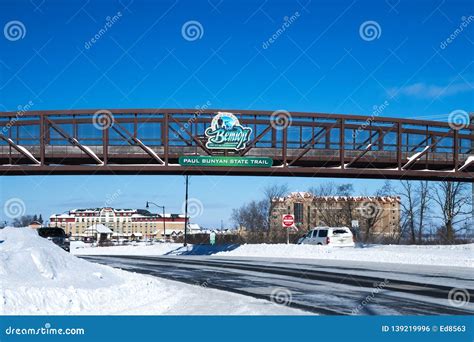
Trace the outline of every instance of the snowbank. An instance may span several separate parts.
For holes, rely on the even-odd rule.
[[[342,248],[322,246],[285,244],[247,244],[231,248],[227,251],[219,251],[220,246],[194,246],[192,255],[210,255],[220,257],[255,257],[299,259],[338,260],[365,261],[387,263],[424,265],[474,267],[474,244],[447,246],[448,245],[419,246],[387,245],[372,245],[362,248]],[[181,244],[166,243],[147,246],[124,246],[83,248],[73,249],[72,253],[84,255],[138,255],[149,256],[189,254],[189,250],[184,249]]]
[[[173,243],[156,243],[152,245],[145,245],[142,243],[135,245],[100,247],[92,247],[80,241],[73,241],[71,244],[71,253],[78,255],[160,255],[171,254],[177,251],[179,251],[183,244]]]
[[[40,238],[34,230],[27,228],[6,228],[0,230],[0,285],[0,315],[31,314],[53,314],[57,315],[78,314],[235,314],[297,314],[302,312],[265,301],[198,286],[189,285],[149,276],[132,273],[93,263],[80,259],[64,251],[46,239]]]
[[[262,244],[253,245],[247,244],[239,247],[231,251],[217,253],[216,256],[251,257],[299,258],[314,259],[364,261],[403,264],[429,265],[469,267],[474,267],[474,244],[458,245],[446,246],[448,245],[418,246],[412,245],[408,246],[398,245],[372,245],[362,248],[343,248],[322,246],[306,245]]]

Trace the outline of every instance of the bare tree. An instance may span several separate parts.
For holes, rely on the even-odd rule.
[[[277,203],[273,200],[283,197],[287,195],[289,191],[287,184],[272,184],[274,185],[267,186],[264,190],[264,200],[267,204],[267,211],[265,228],[268,230],[270,229],[270,225],[271,217],[273,211]]]
[[[391,181],[387,180],[385,180],[385,181],[381,188],[378,189],[375,193],[376,196],[393,196],[396,192],[393,186]]]
[[[322,220],[326,225],[335,227],[340,226],[350,226],[354,216],[355,203],[351,201],[347,201],[344,197],[352,196],[354,191],[353,184],[349,183],[338,184],[331,182],[321,184],[317,187],[312,187],[308,190],[313,196],[318,197],[314,200],[321,202],[321,206],[318,211],[318,213]],[[329,198],[325,200],[321,197],[333,197],[335,196],[342,197],[337,199]]]
[[[321,196],[319,197],[328,196],[350,196],[354,193],[353,184],[349,183],[337,184],[333,182],[326,182],[321,184],[317,187],[312,187],[307,190],[315,196]]]
[[[33,220],[33,215],[24,215],[17,218],[14,218],[12,222],[12,226],[15,227],[27,227]]]
[[[362,211],[361,216],[363,223],[364,230],[363,239],[364,243],[370,242],[374,240],[375,236],[375,230],[376,226],[380,223],[384,215],[383,210],[376,202],[366,202],[362,207]]]
[[[404,230],[408,230],[409,235],[411,243],[416,243],[416,214],[417,208],[415,191],[415,187],[412,181],[401,181],[402,189],[400,195],[402,199],[401,204],[402,210],[403,224]]]
[[[318,186],[309,188],[308,191],[309,192],[315,196],[334,196],[336,192],[336,184],[333,182],[324,182]]]
[[[285,196],[288,192],[288,188],[286,184],[275,184],[265,188],[263,192],[265,197],[259,201],[255,201],[255,200],[243,205],[239,208],[233,210],[231,216],[231,220],[237,227],[246,229],[246,230],[255,232],[258,231],[260,232],[265,231],[268,233],[270,229],[271,217],[273,211],[277,203],[274,200]]]
[[[434,194],[433,199],[440,209],[441,214],[440,214],[439,219],[441,219],[442,225],[440,231],[444,240],[449,243],[453,243],[455,239],[455,235],[458,230],[457,227],[463,225],[468,219],[468,214],[470,214],[471,195],[469,191],[468,183],[444,181],[434,185]]]
[[[251,231],[259,231],[264,230],[267,222],[268,205],[265,199],[260,201],[252,201],[248,203],[237,209],[234,209],[231,216],[231,221],[241,228],[244,228]]]
[[[424,233],[430,211],[431,197],[430,191],[432,191],[428,181],[412,182],[414,181],[401,181],[402,188],[399,194],[402,199],[401,205],[402,209],[401,218],[402,216],[402,228],[403,232],[408,231],[409,241],[412,243],[422,243]]]
[[[398,233],[396,229],[392,230],[388,227],[382,227],[381,225],[385,216],[387,215],[376,200],[373,201],[369,200],[361,205],[361,218],[363,222],[363,241],[367,243],[375,240],[379,240],[380,236],[376,236],[376,228],[379,227],[378,232],[383,238],[385,240],[396,240],[398,237]],[[386,180],[382,186],[375,191],[374,195],[379,197],[383,196],[387,197],[392,196],[396,193],[391,181]]]
[[[240,208],[236,208],[232,210],[231,217],[231,221],[235,224],[236,228],[237,228],[241,229],[245,227],[245,221],[244,216],[243,209],[241,206]]]
[[[422,244],[423,234],[425,229],[426,219],[429,213],[430,213],[431,195],[430,193],[431,189],[430,183],[427,181],[420,181],[418,187],[419,201],[418,224],[418,243]]]

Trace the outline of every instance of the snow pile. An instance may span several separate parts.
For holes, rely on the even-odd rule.
[[[372,245],[362,248],[343,248],[311,245],[257,244],[246,244],[230,251],[216,253],[215,256],[236,257],[259,257],[292,258],[363,261],[404,264],[428,265],[474,267],[474,244],[458,245],[435,245],[431,246],[427,245],[420,246],[412,245]]]
[[[106,247],[92,247],[80,241],[73,241],[71,244],[71,253],[78,255],[163,255],[173,253],[181,248],[184,244],[172,243],[158,243],[151,245],[146,245],[142,243],[137,243],[137,245],[114,246]]]
[[[0,240],[5,240],[0,245],[0,276],[7,281],[10,288],[27,284],[31,286],[68,286],[72,284],[84,288],[94,288],[100,286],[107,286],[118,283],[120,277],[99,265],[91,265],[83,260],[71,256],[65,251],[48,240],[39,237],[35,230],[26,228],[6,228],[0,230]]]
[[[474,267],[474,244],[456,245],[425,245],[421,246],[411,245],[370,245],[363,248],[344,248],[312,245],[278,244],[247,244],[233,247],[226,250],[222,246],[198,245],[191,246],[187,249],[176,243],[162,243],[153,245],[99,247],[71,249],[73,254],[88,255],[139,255],[143,256],[178,255],[190,254],[195,255],[208,255],[222,257],[262,257],[271,258],[335,260],[367,261],[372,262],[405,264]],[[80,242],[77,246],[83,247]]]
[[[38,236],[37,232],[28,228],[6,228],[0,230],[0,315],[33,314],[53,314],[57,315],[74,314],[287,314],[301,313],[299,311],[272,304],[268,302],[199,286],[187,285],[181,283],[128,272],[88,262],[69,254],[49,241]]]

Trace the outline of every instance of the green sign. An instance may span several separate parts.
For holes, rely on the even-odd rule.
[[[180,156],[179,159],[179,164],[183,166],[194,166],[227,167],[259,167],[264,168],[273,166],[273,161],[271,158],[263,157],[230,157],[208,156]]]

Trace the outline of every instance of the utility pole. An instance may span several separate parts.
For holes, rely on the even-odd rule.
[[[146,204],[146,208],[148,209],[150,204],[154,205],[157,207],[162,209],[163,230],[163,234],[165,242],[166,242],[166,225],[165,210],[165,206],[157,205],[156,203],[149,201],[147,201]]]
[[[184,246],[187,246],[187,235],[188,217],[188,213],[187,215],[188,209],[188,175],[186,175],[185,178],[185,220],[184,239]]]
[[[166,234],[166,225],[165,221],[166,223],[165,212],[165,207],[164,205],[162,206],[163,212],[163,227],[164,237],[165,243],[167,239]]]
[[[471,216],[472,224],[474,224],[474,182],[472,185],[471,204]],[[471,143],[471,153],[474,153],[474,129],[472,129],[470,133],[471,133],[472,138]],[[473,124],[474,126],[474,113],[470,113],[470,117],[469,124]],[[471,228],[469,232],[472,237],[473,230]]]

